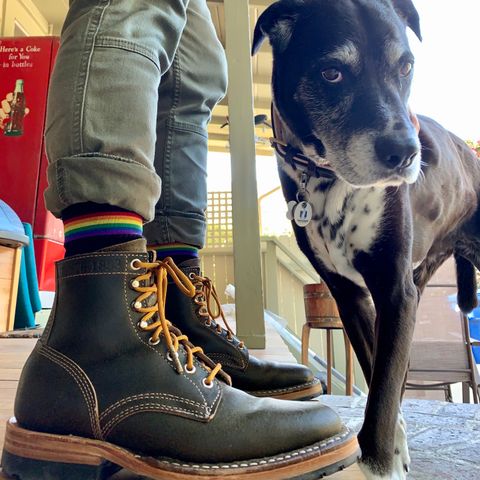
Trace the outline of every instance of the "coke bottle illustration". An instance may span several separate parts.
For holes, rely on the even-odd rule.
[[[4,134],[8,136],[21,136],[23,133],[23,128],[26,105],[25,97],[24,92],[24,81],[21,79],[17,79],[11,105],[11,111],[9,114],[9,120],[4,130]]]

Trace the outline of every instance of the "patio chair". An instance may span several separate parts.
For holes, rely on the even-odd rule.
[[[480,377],[473,357],[472,346],[479,346],[480,342],[471,339],[468,319],[465,314],[459,313],[462,338],[458,341],[430,341],[414,340],[411,351],[410,362],[406,388],[410,390],[444,390],[446,401],[452,401],[451,384],[462,382],[463,402],[468,404],[470,400],[470,388],[473,393],[473,401],[479,404],[480,388]],[[454,285],[430,285],[429,288],[436,287],[454,287]]]

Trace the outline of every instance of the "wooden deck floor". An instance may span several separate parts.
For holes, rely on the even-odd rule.
[[[12,414],[15,394],[20,373],[24,363],[37,340],[31,339],[6,339],[0,338],[0,450],[3,446],[5,423]],[[251,351],[255,356],[278,361],[294,361],[293,357],[277,333],[273,329],[267,331],[267,349]],[[359,471],[356,465],[346,470],[330,477],[333,480],[361,480],[365,478]],[[121,472],[110,479],[112,480],[140,480],[140,477],[126,472]],[[6,479],[7,477],[0,473],[0,479]]]

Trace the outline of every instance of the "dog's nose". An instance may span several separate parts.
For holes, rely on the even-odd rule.
[[[403,139],[391,137],[381,137],[376,140],[375,145],[375,150],[379,160],[390,169],[401,169],[409,167],[412,163],[415,157],[419,152],[419,145],[412,139]]]

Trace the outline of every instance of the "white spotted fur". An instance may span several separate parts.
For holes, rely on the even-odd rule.
[[[328,270],[342,275],[361,287],[366,288],[364,280],[352,263],[356,252],[369,252],[377,238],[380,224],[384,210],[385,189],[376,187],[358,188],[338,180],[327,192],[315,191],[321,180],[312,177],[307,186],[309,194],[309,200],[313,208],[313,219],[305,228],[310,247],[317,257]],[[332,240],[330,236],[330,225],[336,223],[340,218],[345,197],[352,194],[346,210],[343,224],[337,231],[336,237]],[[300,186],[300,173],[280,160],[280,167]],[[342,234],[345,238],[343,245],[339,246],[339,239]],[[322,224],[325,217],[328,221],[328,225],[324,228]],[[364,212],[364,207],[368,205],[369,213]],[[354,225],[356,229],[352,232]]]

